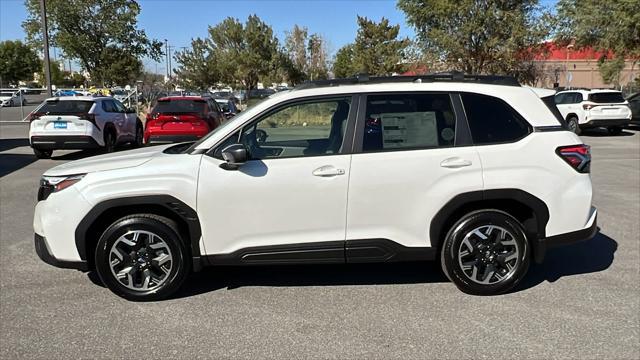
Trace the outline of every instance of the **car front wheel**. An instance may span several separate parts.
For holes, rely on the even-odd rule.
[[[528,270],[530,259],[530,251],[523,227],[519,221],[503,211],[491,209],[470,212],[454,224],[448,233],[442,248],[441,259],[443,270],[459,289],[466,293],[477,295],[495,295],[507,292],[515,286],[524,276]]]
[[[618,135],[622,133],[622,127],[616,126],[612,127],[610,127],[607,129],[609,133],[609,134],[614,135]]]
[[[164,299],[177,291],[188,275],[190,262],[187,252],[175,222],[167,218],[151,214],[135,214],[120,219],[113,223],[101,236],[96,247],[95,258],[96,271],[103,282],[112,292],[126,299],[137,301],[152,301]]]

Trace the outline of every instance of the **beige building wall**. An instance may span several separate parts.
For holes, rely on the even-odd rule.
[[[543,76],[536,85],[541,87],[552,88],[556,79],[560,87],[608,88],[612,88],[615,85],[605,83],[600,74],[598,66],[598,60],[570,60],[566,61],[560,60],[545,60],[536,62],[543,67]],[[620,77],[620,85],[624,86],[640,75],[640,62],[634,65],[632,61],[626,61],[625,66]],[[571,81],[567,82],[567,72],[571,73]]]

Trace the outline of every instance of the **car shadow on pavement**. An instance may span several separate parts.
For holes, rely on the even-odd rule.
[[[222,289],[229,290],[249,286],[290,287],[313,286],[367,285],[411,284],[420,283],[437,283],[449,281],[442,272],[438,262],[417,262],[411,263],[353,264],[253,266],[237,267],[208,267],[197,273],[191,275],[182,288],[173,298],[187,297]]]
[[[1,139],[0,142],[0,152],[11,150],[15,148],[29,146],[30,144],[28,139],[26,138],[13,138],[9,139]]]
[[[60,160],[69,161],[83,159],[89,157],[95,156],[100,154],[102,153],[98,150],[92,149],[88,150],[82,150],[64,154],[56,156],[54,151],[53,157],[52,155],[51,159],[54,160]]]
[[[0,154],[0,178],[1,178],[13,172],[21,169],[36,161],[37,159],[34,155],[28,154]]]
[[[528,289],[537,285],[545,281],[552,283],[563,277],[568,276],[592,273],[605,270],[610,267],[613,262],[618,243],[606,235],[599,232],[592,239],[561,247],[549,249],[542,264],[532,264],[527,275],[523,281],[516,287],[515,292]]]

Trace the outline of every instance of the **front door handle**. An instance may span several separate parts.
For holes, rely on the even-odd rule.
[[[345,170],[344,169],[336,168],[335,167],[330,165],[326,165],[318,168],[311,173],[315,176],[326,177],[330,177],[339,175],[343,175],[345,174]]]
[[[442,167],[449,168],[459,168],[469,166],[473,165],[472,164],[472,162],[468,160],[460,158],[461,157],[452,157],[444,160],[440,163],[441,168]]]

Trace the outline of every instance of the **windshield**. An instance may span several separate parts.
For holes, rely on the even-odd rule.
[[[38,113],[57,115],[71,114],[88,113],[95,102],[91,101],[73,100],[71,101],[49,101],[45,102],[43,106],[38,110]]]
[[[152,113],[169,113],[173,114],[180,113],[200,113],[204,111],[205,106],[205,102],[201,100],[181,99],[175,100],[159,100],[156,106],[153,108]]]
[[[593,93],[589,95],[589,101],[597,103],[623,103],[625,100],[620,92],[604,92],[600,93]]]

